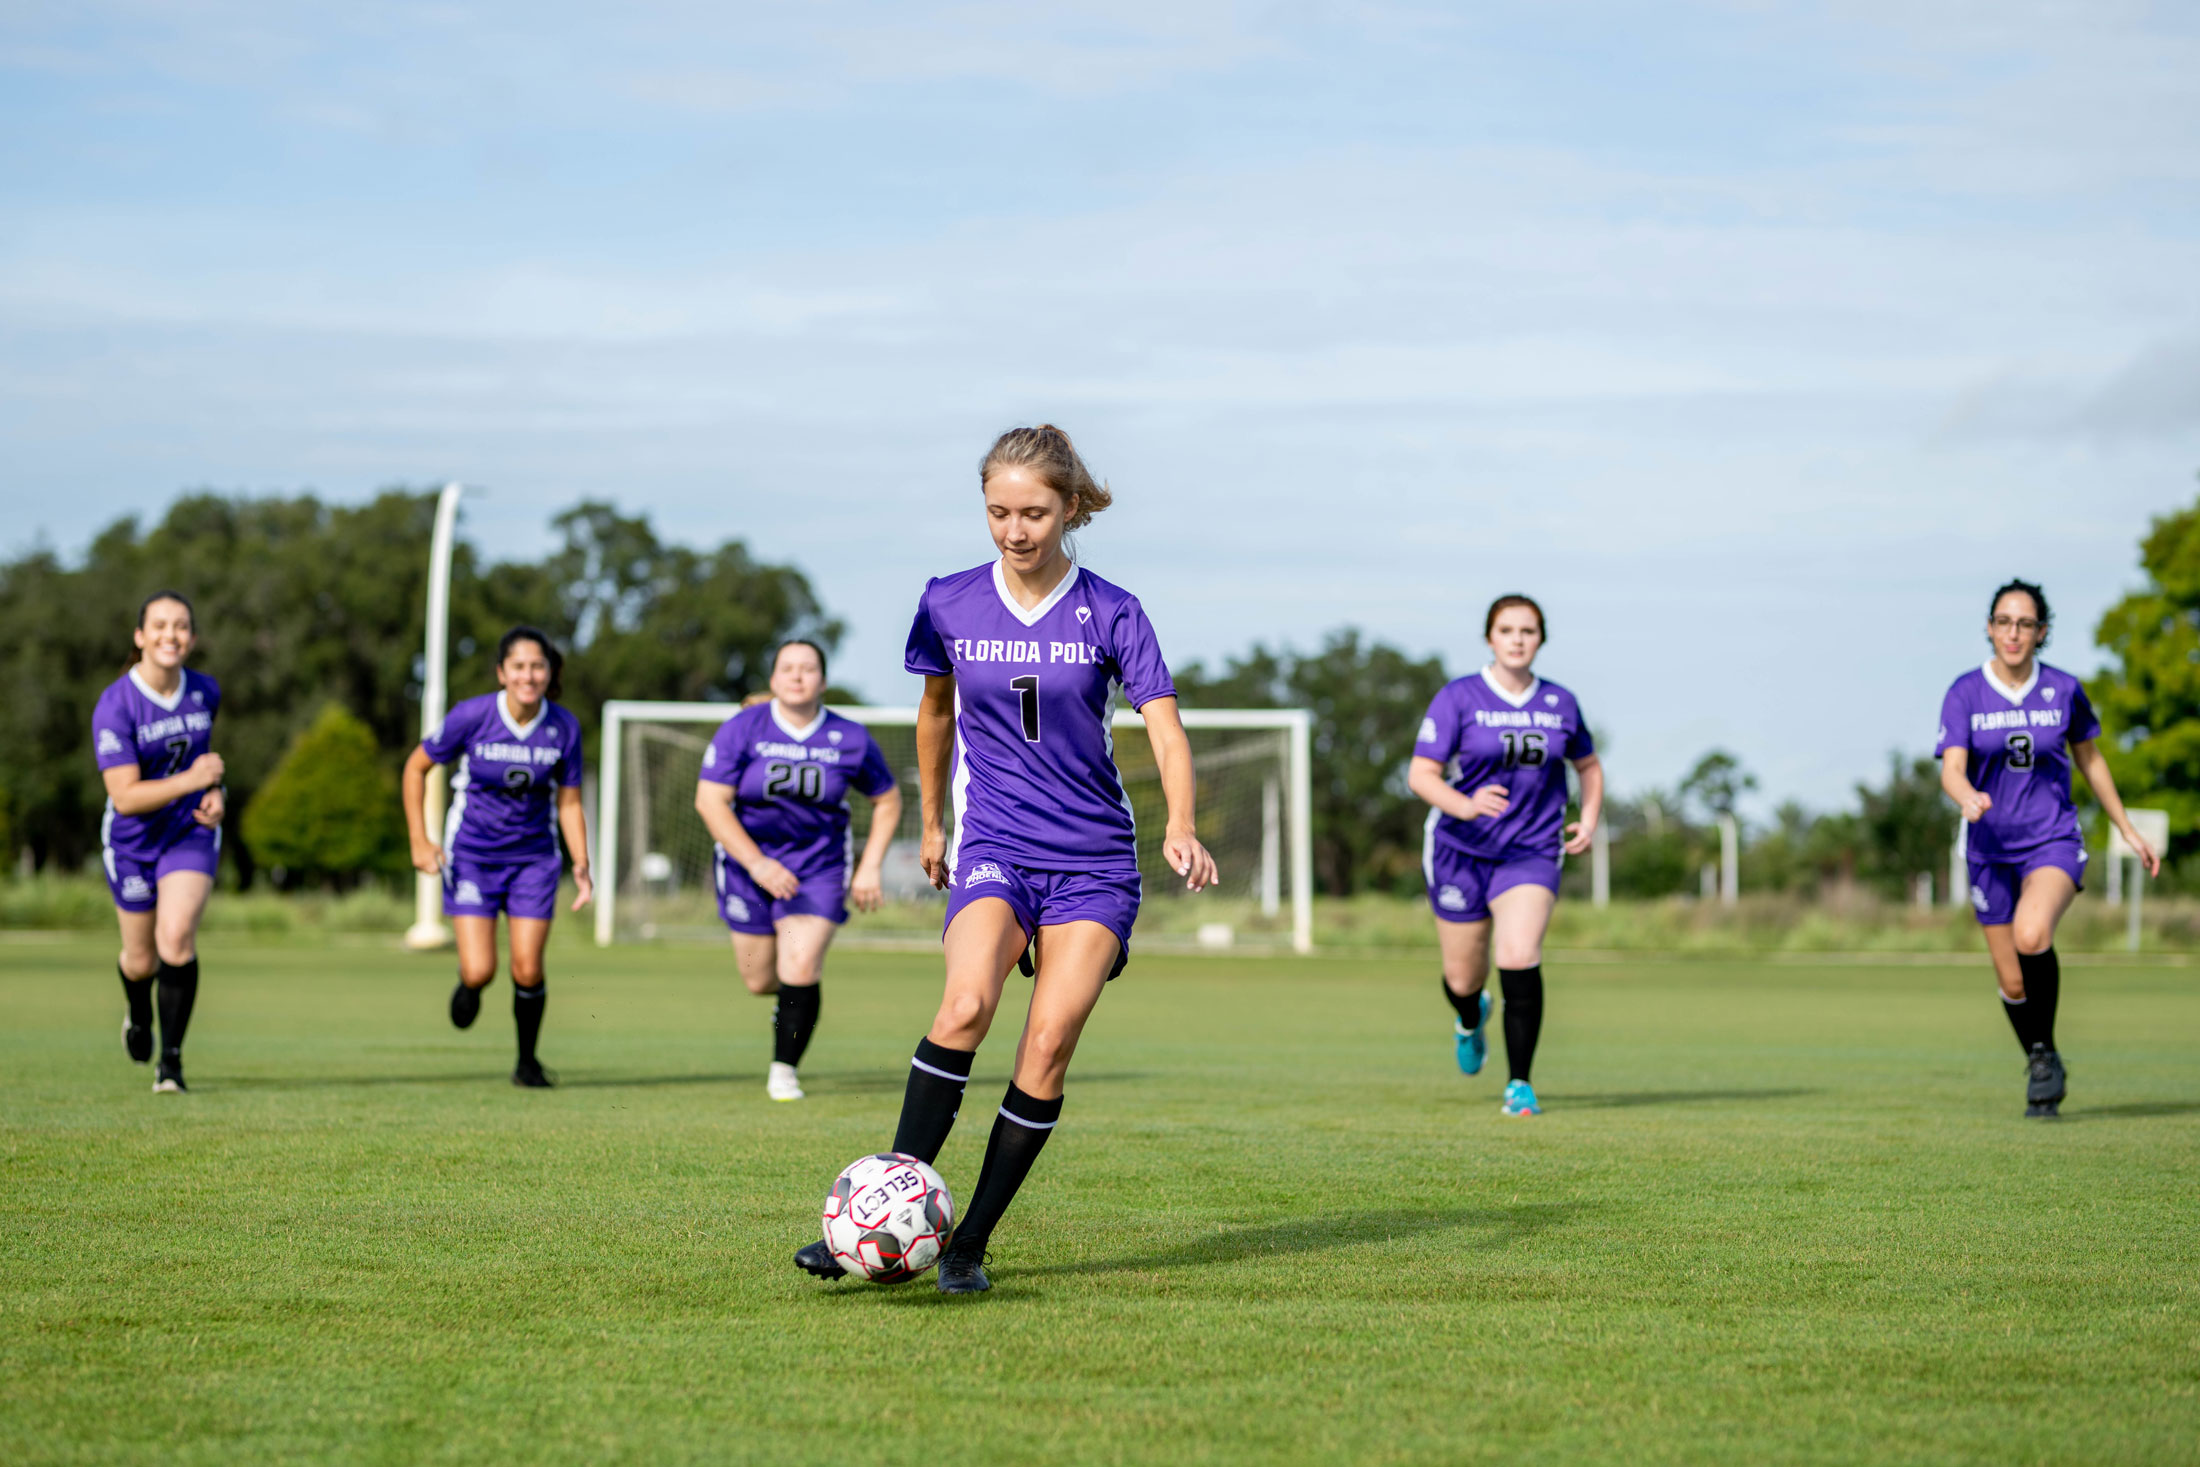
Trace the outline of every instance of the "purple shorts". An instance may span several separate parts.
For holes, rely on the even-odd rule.
[[[2083,871],[2088,858],[2080,840],[2071,838],[2054,841],[2007,861],[1985,861],[1967,857],[1970,897],[1980,926],[1998,926],[2012,923],[2025,878],[2034,871],[2049,868],[2065,871],[2079,890],[2083,890]]]
[[[1040,927],[1092,920],[1109,929],[1118,939],[1119,949],[1111,980],[1122,971],[1128,960],[1131,933],[1141,900],[1141,881],[1137,871],[1097,872],[1042,870],[1018,866],[995,858],[963,852],[952,878],[942,932],[973,901],[996,897],[1008,903],[1029,942]]]
[[[443,873],[443,909],[446,917],[494,917],[501,909],[511,918],[549,920],[555,915],[562,860],[557,854],[506,861],[479,861],[460,855],[446,855]]]
[[[845,903],[847,872],[844,864],[828,872],[806,875],[797,872],[800,885],[793,897],[782,900],[772,898],[722,849],[714,857],[719,914],[732,932],[766,937],[774,934],[779,918],[797,915],[819,916],[837,925],[844,924],[849,916]]]
[[[102,847],[103,868],[117,909],[129,912],[147,912],[155,909],[159,879],[174,872],[193,871],[213,877],[217,871],[221,841],[219,828],[193,824],[189,831],[148,858]]]
[[[1561,865],[1556,854],[1515,854],[1491,860],[1460,853],[1430,838],[1424,845],[1424,871],[1429,902],[1438,920],[1455,923],[1471,923],[1490,919],[1489,900],[1517,886],[1538,885],[1556,894],[1559,888]]]

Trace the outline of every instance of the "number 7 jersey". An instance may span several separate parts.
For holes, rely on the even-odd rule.
[[[977,854],[1036,870],[1136,872],[1135,821],[1113,756],[1111,724],[1114,688],[1120,685],[1134,709],[1176,692],[1153,629],[1134,595],[1076,566],[1039,605],[1027,611],[1011,598],[998,562],[927,582],[909,635],[904,665],[912,674],[956,677],[955,755],[951,786],[954,827],[947,859],[952,870]]]
[[[1428,828],[1433,839],[1451,849],[1484,860],[1531,854],[1557,856],[1562,845],[1567,791],[1565,761],[1586,758],[1595,747],[1574,694],[1556,683],[1537,678],[1521,696],[1507,693],[1484,671],[1453,681],[1437,692],[1420,726],[1413,753],[1442,763],[1447,784],[1466,795],[1492,783],[1506,788],[1509,806],[1503,815],[1465,821],[1431,808]]]

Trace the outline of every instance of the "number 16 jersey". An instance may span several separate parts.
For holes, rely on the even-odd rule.
[[[1137,872],[1133,815],[1112,754],[1112,693],[1119,684],[1134,709],[1176,692],[1153,629],[1134,595],[1076,566],[1039,605],[1027,611],[1013,600],[997,562],[927,583],[908,638],[904,665],[912,674],[956,677],[955,757],[951,785],[954,829],[947,858],[951,869],[977,854],[1036,870]]]
[[[1564,761],[1585,758],[1594,752],[1594,743],[1573,693],[1556,683],[1537,678],[1517,697],[1503,689],[1484,671],[1454,680],[1436,694],[1420,726],[1413,753],[1442,763],[1447,784],[1466,795],[1492,783],[1506,788],[1509,806],[1502,816],[1459,820],[1432,807],[1428,827],[1433,839],[1450,849],[1484,860],[1531,854],[1557,856],[1562,845],[1567,789]]]

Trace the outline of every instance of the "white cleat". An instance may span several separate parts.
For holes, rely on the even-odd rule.
[[[771,1064],[767,1081],[767,1095],[772,1101],[779,1102],[799,1101],[805,1098],[805,1093],[799,1084],[796,1067],[776,1061]]]

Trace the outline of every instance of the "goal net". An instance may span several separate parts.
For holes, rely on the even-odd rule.
[[[1114,713],[1115,754],[1136,818],[1144,897],[1135,936],[1162,946],[1312,948],[1309,716],[1304,710],[1182,710],[1198,785],[1197,830],[1219,865],[1222,883],[1192,900],[1161,854],[1166,804],[1142,717],[1133,710]],[[703,751],[720,724],[739,710],[735,704],[621,701],[604,704],[602,768],[596,826],[597,868],[596,942],[718,935],[712,862],[714,844],[693,807]],[[851,916],[850,936],[938,936],[945,894],[933,891],[917,863],[921,820],[913,709],[835,705],[833,711],[864,723],[880,745],[904,792],[903,814],[884,863],[885,909]],[[859,852],[871,826],[870,801],[851,790],[852,836]]]

